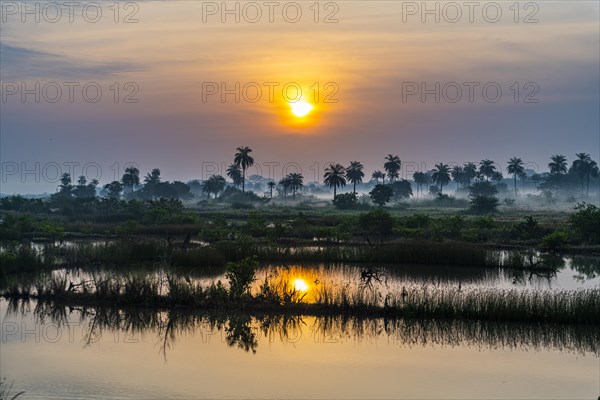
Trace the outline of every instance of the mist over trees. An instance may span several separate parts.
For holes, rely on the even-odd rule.
[[[253,149],[247,146],[241,146],[236,149],[224,175],[215,174],[203,180],[193,180],[188,182],[163,180],[160,169],[152,168],[142,177],[137,167],[127,167],[119,181],[112,181],[101,186],[97,180],[88,181],[84,176],[78,177],[75,183],[69,174],[62,174],[56,192],[47,199],[29,204],[18,196],[5,197],[0,205],[3,209],[26,208],[44,208],[49,212],[59,212],[64,214],[100,212],[107,209],[122,210],[128,207],[142,209],[152,202],[163,200],[176,200],[189,205],[226,203],[241,209],[270,202],[300,202],[315,199],[330,200],[335,207],[345,209],[400,204],[411,199],[431,206],[461,208],[477,213],[496,212],[500,206],[510,207],[535,205],[548,206],[559,203],[574,204],[578,201],[589,201],[591,193],[597,192],[600,179],[598,164],[588,153],[576,153],[571,161],[564,154],[554,154],[549,157],[546,172],[538,172],[527,169],[523,159],[517,156],[510,157],[503,165],[488,159],[456,165],[439,162],[431,170],[414,172],[409,176],[402,176],[403,164],[399,156],[390,153],[382,158],[381,168],[368,173],[361,161],[353,160],[344,165],[335,161],[325,167],[321,182],[307,182],[300,171],[290,173],[277,180],[247,173],[254,164]],[[506,171],[507,177],[503,176],[501,171]]]

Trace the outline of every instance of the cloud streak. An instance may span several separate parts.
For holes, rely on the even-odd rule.
[[[43,51],[22,46],[1,42],[0,47],[0,57],[2,61],[2,81],[25,81],[37,79],[49,79],[72,80],[77,79],[102,80],[118,74],[142,71],[143,67],[135,63],[114,61],[106,62],[92,62],[68,56],[64,54]]]

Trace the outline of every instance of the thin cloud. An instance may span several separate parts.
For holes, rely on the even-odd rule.
[[[36,79],[87,79],[98,80],[122,73],[139,71],[143,69],[140,65],[123,62],[91,62],[67,56],[63,54],[47,52],[11,44],[0,43],[0,57],[2,61],[2,73],[1,80],[6,81],[20,81]]]

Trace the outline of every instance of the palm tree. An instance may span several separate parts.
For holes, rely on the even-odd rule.
[[[504,179],[503,175],[501,171],[495,171],[492,176],[491,179],[491,180],[496,182],[496,185],[499,185],[502,180],[503,179]]]
[[[284,197],[287,197],[287,192],[290,187],[290,183],[289,176],[286,176],[279,181],[279,185],[284,189]]]
[[[334,200],[336,196],[336,191],[337,187],[344,187],[346,184],[345,173],[345,169],[341,164],[337,163],[335,164],[331,163],[325,170],[324,179],[324,183],[329,187],[334,189]]]
[[[478,175],[487,179],[488,181],[491,180],[494,175],[494,172],[496,172],[496,169],[494,161],[487,159],[480,161]]]
[[[250,156],[252,149],[246,146],[242,147],[237,147],[237,152],[234,157],[234,163],[239,166],[242,170],[242,189],[245,193],[245,175],[246,169],[254,164],[254,160],[252,156]]]
[[[598,178],[600,177],[600,170],[597,163],[595,161],[591,161],[592,165],[590,176],[597,179]],[[588,176],[586,192],[586,196],[589,196],[589,191],[590,179]]]
[[[525,188],[528,177],[527,173],[524,171],[523,173],[519,174],[519,179],[521,180],[522,184],[522,190],[524,194],[525,192]]]
[[[63,173],[61,176],[60,180],[61,184],[59,186],[59,193],[60,193],[66,196],[71,196],[73,188],[72,181],[71,177],[69,173]]]
[[[303,175],[298,173],[289,173],[285,179],[287,182],[288,186],[292,189],[293,193],[293,197],[295,200],[296,191],[302,188],[303,186]]]
[[[401,168],[401,161],[398,156],[393,155],[389,154],[384,158],[387,160],[384,165],[384,168],[391,182],[392,182],[399,177],[399,172]]]
[[[219,175],[212,175],[208,180],[204,181],[201,185],[201,190],[207,193],[207,199],[210,198],[210,194],[214,192],[216,200],[218,193],[222,191],[226,187],[226,182],[225,178]]]
[[[235,164],[230,164],[232,165],[229,165],[226,172],[227,172],[227,176],[232,179],[233,182],[236,187],[240,187],[238,186],[243,183],[242,170],[241,170],[239,165]]]
[[[210,177],[208,180],[204,181],[200,184],[201,190],[207,194],[207,201],[210,197],[210,193],[212,192],[212,188],[210,180]]]
[[[123,184],[118,181],[114,181],[105,185],[104,184],[104,188],[107,192],[107,196],[109,199],[118,200],[120,197],[121,193],[123,189]]]
[[[129,188],[130,195],[132,194],[135,186],[139,185],[140,181],[139,176],[139,169],[131,166],[125,169],[125,172],[121,180],[124,186]]]
[[[471,185],[471,180],[475,178],[477,175],[477,167],[475,163],[471,162],[468,162],[464,164],[463,169],[463,176],[467,183],[467,187]]]
[[[418,172],[413,173],[413,179],[414,181],[417,185],[417,198],[418,196],[419,191],[421,191],[422,186],[428,184],[429,180],[429,179],[426,173],[420,172],[416,171]]]
[[[551,161],[548,165],[549,170],[550,168],[550,173],[555,176],[555,182],[557,191],[558,191],[559,183],[560,176],[567,172],[567,158],[563,155],[554,155],[551,157]]]
[[[440,163],[435,165],[432,176],[433,183],[438,183],[440,186],[440,193],[443,193],[443,186],[450,182],[450,169],[448,165],[443,163]]]
[[[146,175],[144,179],[144,183],[147,185],[151,185],[155,184],[160,183],[161,178],[160,177],[160,169],[156,168],[155,168],[151,170],[151,172]]]
[[[273,181],[269,181],[267,185],[269,187],[270,193],[270,197],[272,200],[273,194],[273,189],[276,185],[277,184]]]
[[[212,185],[214,189],[215,197],[216,198],[219,192],[223,191],[226,186],[226,181],[224,177],[220,175],[213,175],[210,180],[211,180],[211,185]]]
[[[351,161],[349,166],[346,170],[346,178],[349,182],[353,183],[353,193],[356,194],[356,184],[361,183],[364,176],[364,171],[363,173],[364,166],[360,162],[356,161]]]
[[[382,171],[378,170],[377,170],[372,173],[372,179],[375,179],[377,184],[379,183],[379,179],[382,179],[382,183],[385,183],[385,175]]]
[[[456,183],[457,187],[457,191],[459,188],[459,183],[463,180],[464,174],[463,170],[461,166],[455,165],[452,169],[451,174],[453,181]]]
[[[589,188],[590,176],[598,176],[598,166],[596,162],[592,160],[590,155],[586,153],[577,153],[576,155],[577,159],[573,161],[572,170],[580,177],[581,181],[581,193],[583,197],[584,184],[587,177],[587,183],[586,196],[589,196]]]
[[[525,172],[523,160],[517,157],[513,157],[508,161],[507,170],[508,173],[513,175],[514,183],[514,188],[515,200],[517,197],[517,176],[521,176]]]

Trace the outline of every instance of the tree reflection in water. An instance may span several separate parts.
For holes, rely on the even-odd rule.
[[[60,328],[75,323],[82,326],[84,347],[102,340],[105,334],[109,338],[154,335],[160,340],[160,352],[166,357],[168,350],[173,348],[178,337],[186,335],[201,335],[207,332],[218,333],[229,347],[241,349],[246,352],[257,353],[261,337],[270,342],[277,340],[283,343],[295,343],[308,334],[317,342],[352,340],[356,341],[377,339],[381,337],[400,346],[463,346],[493,349],[502,348],[532,350],[550,349],[581,354],[600,355],[600,343],[597,339],[597,326],[505,323],[485,321],[373,318],[327,315],[318,316],[281,314],[211,313],[196,313],[177,310],[120,309],[113,307],[66,307],[49,302],[18,300],[10,300],[7,309],[7,317],[26,317],[33,313],[35,322],[42,325],[51,323]]]

